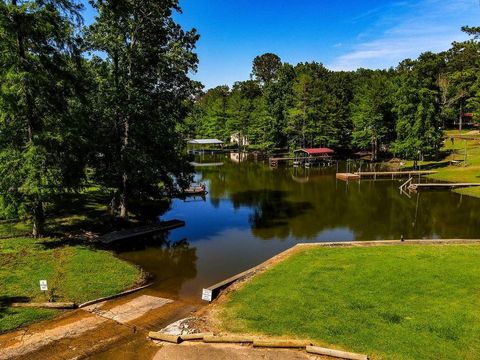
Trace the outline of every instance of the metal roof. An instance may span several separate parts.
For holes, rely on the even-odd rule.
[[[188,141],[188,143],[193,144],[199,144],[203,145],[210,144],[223,144],[223,141],[216,139],[196,139]]]
[[[294,151],[297,152],[304,152],[310,155],[333,154],[334,152],[335,151],[329,148],[303,148],[305,149],[299,149]]]

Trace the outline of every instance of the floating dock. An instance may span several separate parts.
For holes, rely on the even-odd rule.
[[[101,236],[96,240],[104,244],[109,244],[113,242],[125,239],[152,234],[158,232],[171,230],[176,228],[185,226],[185,222],[181,220],[174,219],[174,220],[165,221],[157,224],[142,226],[130,229],[123,230],[111,232]]]
[[[416,190],[419,188],[433,188],[431,189],[440,188],[452,188],[467,187],[480,186],[480,183],[418,183],[414,184],[410,184],[407,189]]]

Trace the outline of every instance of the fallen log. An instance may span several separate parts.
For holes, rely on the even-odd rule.
[[[253,343],[253,339],[243,336],[235,335],[232,335],[228,336],[204,336],[203,341],[207,343]]]
[[[155,332],[151,331],[148,335],[151,339],[163,341],[173,343],[179,344],[182,340],[179,335],[166,334],[168,333]]]
[[[310,341],[306,340],[293,340],[273,339],[261,339],[253,341],[253,347],[261,347],[284,348],[306,348],[306,346],[310,346],[314,344]]]
[[[26,303],[21,302],[19,303],[13,303],[9,306],[13,307],[34,308],[42,308],[61,309],[73,309],[77,307],[75,303],[73,302],[56,302],[34,303]]]
[[[307,346],[305,350],[309,353],[320,355],[325,355],[338,358],[352,360],[368,360],[368,356],[363,354],[352,353],[343,351],[336,350],[314,346]]]
[[[205,336],[213,336],[213,333],[209,332],[210,333],[202,333],[184,334],[180,335],[180,336],[183,341],[198,340],[203,340]]]

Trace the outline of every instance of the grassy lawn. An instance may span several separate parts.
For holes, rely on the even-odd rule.
[[[306,250],[294,255],[253,279],[239,290],[232,293],[220,310],[219,317],[226,331],[265,334],[276,336],[284,335],[316,340],[325,345],[368,354],[374,359],[480,359],[480,245],[403,246],[344,248],[319,248]]]
[[[10,221],[0,220],[0,333],[40,320],[50,318],[61,312],[53,310],[12,308],[7,305],[17,300],[39,302],[47,301],[47,297],[39,291],[39,280],[46,279],[50,289],[54,288],[58,301],[72,301],[79,303],[97,298],[114,294],[131,287],[144,279],[145,274],[138,268],[117,258],[110,252],[96,249],[87,245],[88,241],[69,239],[66,235],[82,235],[86,232],[106,233],[117,228],[106,208],[111,194],[91,185],[79,193],[64,194],[56,207],[49,206],[47,210],[46,233],[51,237],[36,240],[29,237],[32,227],[31,221],[27,219],[22,221]],[[132,213],[130,226],[134,226],[142,220],[138,214],[146,213],[142,207],[137,213]],[[153,214],[159,214],[158,206],[165,207],[163,203],[141,206],[153,206]]]
[[[440,161],[427,161],[419,163],[422,169],[437,170],[438,172],[427,177],[436,180],[450,182],[480,182],[480,134],[469,134],[471,130],[465,130],[461,132],[457,130],[449,130],[444,134],[448,136],[465,136],[473,138],[478,138],[478,140],[472,140],[454,139],[453,143],[450,139],[446,140],[442,150],[446,154],[445,158]],[[463,194],[478,197],[480,197],[480,187],[464,188],[456,189],[453,191]],[[450,165],[450,160],[456,160],[462,162],[457,165]],[[409,167],[413,166],[413,161],[405,161],[405,167]],[[465,147],[467,151],[466,166],[464,166],[463,162],[465,158]]]
[[[57,301],[74,301],[78,303],[117,293],[140,281],[143,275],[140,269],[116,258],[110,252],[92,249],[81,245],[69,245],[54,239],[13,238],[0,240],[0,332],[7,331],[32,322],[52,317],[60,312],[54,310],[10,308],[7,304],[18,299],[42,302],[47,300],[46,296],[39,291],[39,280],[46,279],[50,289],[54,288],[57,296]]]
[[[451,166],[439,168],[439,172],[430,176],[431,178],[444,181],[459,182],[480,182],[480,136],[475,134],[474,137],[478,137],[479,140],[469,140],[455,139],[453,144],[451,140],[447,140],[444,147],[450,154],[447,160],[453,159],[456,160],[465,160],[465,147],[467,151],[466,166],[461,165],[457,166]],[[457,192],[468,195],[480,197],[480,187],[472,187],[470,188],[463,188],[455,190]],[[450,131],[449,135],[461,134],[456,131]]]

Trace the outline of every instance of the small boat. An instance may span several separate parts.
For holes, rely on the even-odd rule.
[[[183,191],[183,194],[186,195],[203,195],[207,194],[206,187],[206,185],[202,183],[198,185],[192,185],[188,188]]]

